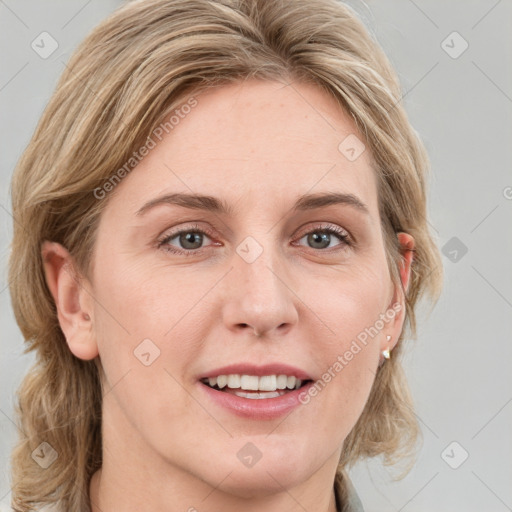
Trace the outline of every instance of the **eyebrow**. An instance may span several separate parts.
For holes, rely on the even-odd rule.
[[[230,205],[224,201],[215,197],[207,195],[183,193],[173,193],[158,197],[147,202],[136,212],[136,216],[140,216],[156,206],[164,204],[175,205],[191,209],[208,211],[229,216],[233,215],[234,211]],[[356,196],[350,193],[344,193],[331,192],[327,193],[307,194],[298,198],[293,207],[293,211],[305,211],[333,205],[345,205],[350,206],[363,213],[369,215],[369,210],[366,204]]]

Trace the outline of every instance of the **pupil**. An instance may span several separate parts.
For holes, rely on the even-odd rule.
[[[199,247],[188,247],[187,244],[190,243],[194,244],[194,240],[197,236],[198,237],[199,243],[200,246],[200,240],[201,233],[196,233],[190,232],[183,235],[181,236],[181,240],[180,240],[182,244],[185,248],[193,249]],[[197,239],[196,242],[197,244]]]
[[[310,240],[314,243],[318,243],[327,242],[325,246],[321,247],[323,248],[327,247],[329,244],[330,239],[329,241],[330,234],[328,233],[323,233],[319,235],[317,234],[319,233],[315,233],[310,235]]]

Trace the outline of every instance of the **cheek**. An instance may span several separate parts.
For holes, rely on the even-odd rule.
[[[315,312],[326,328],[322,330],[327,335],[312,337],[318,340],[312,355],[320,363],[323,373],[310,400],[314,401],[317,394],[322,397],[323,406],[330,416],[330,423],[339,427],[351,428],[363,410],[374,380],[379,357],[380,343],[385,334],[381,331],[385,323],[379,318],[386,312],[389,284],[386,280],[384,271],[378,272],[368,267],[356,273],[347,273],[343,276],[338,276],[336,281],[332,281],[327,293],[317,292],[310,297],[311,303],[315,305]]]
[[[386,267],[376,262],[372,265],[366,265],[355,268],[345,268],[316,281],[317,286],[313,287],[310,281],[308,288],[304,288],[304,294],[313,311],[323,323],[329,334],[326,339],[332,339],[330,345],[338,350],[346,349],[346,344],[374,325],[381,315],[388,308],[389,284]],[[323,281],[323,286],[318,285]]]
[[[120,258],[112,259],[97,272],[95,290],[98,306],[96,310],[101,323],[100,335],[108,332],[112,342],[127,343],[134,348],[137,340],[140,342],[145,339],[161,340],[164,334],[172,328],[175,315],[180,302],[179,287],[172,284],[159,269],[148,268],[142,261],[135,263],[130,263]]]
[[[160,409],[169,421],[169,411],[165,408],[171,399],[175,406],[183,407],[187,398],[177,383],[186,380],[186,369],[191,367],[205,337],[198,330],[204,316],[199,301],[204,294],[204,287],[193,274],[188,274],[188,279],[184,279],[183,273],[173,272],[144,261],[134,263],[112,259],[99,269],[95,277],[95,328],[101,361],[107,380],[107,388],[115,386],[120,399],[126,407],[132,400],[141,410],[154,411],[158,418]]]
[[[203,273],[193,270],[166,265],[164,258],[151,258],[128,254],[121,254],[97,271],[98,294],[107,313],[112,313],[110,320],[116,320],[125,331],[146,337],[152,334],[160,338],[167,334],[173,327],[201,298],[222,274],[220,272]]]

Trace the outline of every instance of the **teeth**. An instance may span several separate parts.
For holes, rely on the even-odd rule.
[[[229,374],[231,375],[220,375],[216,377],[209,377],[207,380],[209,385],[213,388],[216,384],[220,389],[227,387],[233,389],[239,389],[247,391],[253,391],[276,392],[277,390],[296,389],[301,388],[302,381],[294,376],[280,375],[255,376],[249,375]],[[257,398],[258,393],[251,393],[249,398]]]
[[[217,386],[221,389],[225,387],[227,385],[228,379],[226,375],[221,375],[217,377]]]
[[[236,389],[241,387],[241,379],[240,375],[228,375],[227,383],[228,387],[232,389]]]
[[[285,375],[279,375],[276,380],[276,387],[281,390],[286,389],[287,385],[287,376]]]
[[[240,397],[252,399],[256,399],[275,398],[284,394],[286,393],[283,391],[260,392],[258,393],[246,393],[242,391],[238,391],[234,393],[235,395]]]
[[[276,384],[277,380],[277,378],[274,374],[270,376],[263,376],[259,378],[259,390],[264,391],[275,391],[277,388]]]
[[[245,390],[258,390],[259,388],[259,379],[257,376],[241,375],[241,388]]]

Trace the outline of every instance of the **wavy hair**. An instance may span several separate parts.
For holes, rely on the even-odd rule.
[[[350,8],[337,0],[138,0],[125,3],[92,31],[77,48],[66,67],[30,141],[16,167],[12,181],[12,211],[15,221],[9,266],[10,293],[15,317],[26,343],[25,353],[33,350],[38,357],[17,391],[15,408],[21,436],[11,454],[13,510],[26,512],[41,504],[56,503],[63,510],[90,511],[88,488],[92,474],[102,465],[101,415],[102,409],[101,367],[97,357],[91,361],[78,360],[69,350],[58,321],[56,307],[45,281],[40,244],[47,239],[62,244],[72,255],[80,275],[90,276],[92,251],[99,219],[109,197],[99,200],[95,192],[122,167],[162,121],[188,99],[209,88],[252,78],[313,83],[331,95],[353,119],[371,154],[378,184],[379,210],[391,279],[395,286],[401,286],[399,266],[404,257],[395,233],[408,232],[416,241],[406,305],[404,329],[390,359],[378,371],[365,408],[344,444],[336,477],[342,489],[346,470],[361,458],[383,455],[385,464],[392,464],[411,453],[421,432],[414,413],[413,404],[401,364],[402,340],[416,337],[416,310],[419,299],[426,296],[434,306],[442,288],[442,267],[439,251],[428,226],[426,197],[429,163],[425,148],[409,122],[401,100],[402,95],[398,78],[374,37]],[[58,452],[58,458],[46,469],[41,468],[30,455],[44,441]]]

